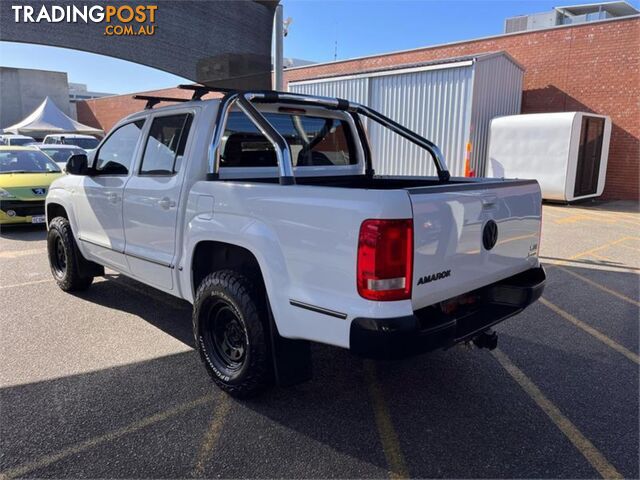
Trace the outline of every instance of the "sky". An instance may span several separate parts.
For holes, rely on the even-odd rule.
[[[451,0],[447,1],[425,0],[333,0],[329,1],[311,0],[283,0],[284,18],[291,17],[292,21],[284,44],[285,56],[323,62],[414,48],[499,34],[503,32],[505,17],[551,10],[555,6],[588,3],[590,1],[536,0]],[[4,42],[0,42],[0,65],[4,66],[62,71],[66,71],[70,82],[86,83],[91,91],[123,93],[164,88],[184,83],[184,79],[147,67],[103,56],[59,48]],[[631,0],[631,4],[639,9],[640,0]]]

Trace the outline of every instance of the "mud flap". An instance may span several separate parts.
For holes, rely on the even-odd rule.
[[[305,340],[293,340],[282,337],[279,333],[272,314],[270,306],[268,307],[269,315],[269,328],[271,344],[271,353],[273,364],[276,384],[283,387],[292,386],[312,379],[312,366],[310,342]]]

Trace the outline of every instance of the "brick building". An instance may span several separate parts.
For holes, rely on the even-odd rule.
[[[541,30],[526,31],[417,49],[287,69],[285,73],[285,82],[313,79],[351,74],[485,52],[506,51],[525,67],[522,106],[522,113],[573,111],[587,111],[611,116],[613,126],[604,199],[640,199],[640,17],[634,16],[573,25],[560,26]],[[78,102],[78,121],[107,130],[121,117],[138,110],[144,105],[128,95]],[[184,96],[190,93],[174,89],[153,92],[159,95]]]

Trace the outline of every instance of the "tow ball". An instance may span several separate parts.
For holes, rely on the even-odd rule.
[[[472,339],[473,344],[478,348],[482,349],[485,348],[489,350],[494,350],[497,346],[498,340],[498,336],[496,332],[491,329],[487,329]]]

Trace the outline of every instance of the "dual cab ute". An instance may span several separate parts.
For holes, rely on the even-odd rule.
[[[72,156],[67,165],[68,175],[54,182],[47,197],[48,249],[52,273],[63,291],[83,290],[107,267],[193,304],[193,332],[204,365],[221,389],[238,396],[251,395],[274,383],[290,384],[310,377],[310,341],[346,348],[361,356],[390,358],[411,355],[468,341],[491,348],[496,345],[491,326],[520,312],[541,295],[546,277],[537,257],[541,222],[541,194],[537,182],[529,180],[450,178],[443,158],[436,145],[367,107],[339,99],[274,92],[226,92],[221,99],[201,100],[210,88],[184,85],[195,92],[189,101],[174,99],[175,105],[154,109],[152,105],[167,98],[145,97],[148,108],[121,121],[91,154]],[[363,122],[377,123],[432,153],[438,177],[385,177],[375,175]]]

